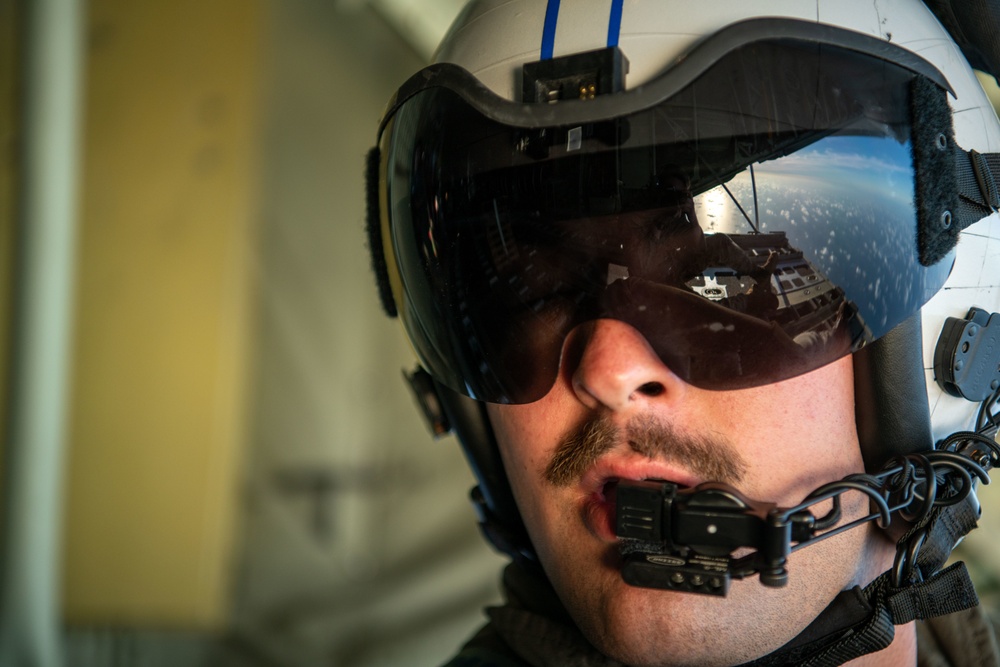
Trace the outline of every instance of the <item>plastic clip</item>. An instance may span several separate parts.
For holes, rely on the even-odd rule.
[[[1000,386],[1000,314],[991,313],[973,306],[965,319],[947,318],[934,353],[934,366],[935,378],[944,391],[953,396],[959,396],[975,402],[982,402],[992,395]]]

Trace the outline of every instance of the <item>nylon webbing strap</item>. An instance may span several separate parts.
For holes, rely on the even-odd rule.
[[[962,229],[989,215],[1000,208],[1000,153],[981,154],[973,150],[967,151],[958,148],[955,152],[956,170],[959,193],[959,197],[954,215],[959,228]]]
[[[872,605],[874,611],[862,624],[845,634],[842,640],[832,645],[811,658],[798,663],[804,667],[835,667],[858,657],[879,651],[889,646],[894,638],[894,626],[965,610],[979,603],[964,563],[958,562],[923,582],[895,589],[891,585],[891,572],[883,573],[864,590]]]
[[[891,644],[894,637],[894,622],[889,608],[885,603],[885,591],[888,587],[890,573],[885,573],[874,580],[865,590],[865,594],[872,604],[873,610],[870,616],[861,624],[844,632],[840,640],[812,657],[797,664],[807,667],[836,667],[858,657],[882,650]]]
[[[932,512],[928,520],[917,525],[899,541],[903,542],[920,530],[926,531],[926,537],[920,549],[916,562],[922,576],[930,576],[944,565],[959,540],[976,528],[980,513],[980,506],[975,493],[971,493],[961,502],[939,511]]]
[[[936,508],[907,532],[898,542],[897,549],[908,552],[915,543],[914,561],[902,586],[894,587],[893,582],[895,573],[890,570],[880,575],[865,588],[862,594],[871,611],[848,627],[842,627],[807,644],[778,651],[743,667],[776,667],[794,665],[813,667],[835,667],[853,659],[887,648],[894,638],[894,626],[958,612],[978,605],[979,601],[964,563],[958,562],[940,571],[955,544],[975,527],[979,513],[974,494],[970,494],[962,502],[949,506]]]
[[[926,581],[886,592],[886,603],[896,624],[903,624],[913,620],[923,620],[958,612],[976,606],[979,600],[964,563],[957,562],[943,570],[938,572]]]
[[[958,562],[923,582],[898,589],[891,588],[891,572],[883,573],[864,590],[872,605],[874,611],[862,624],[845,632],[841,639],[812,657],[797,663],[792,662],[784,664],[797,664],[806,667],[835,667],[858,657],[879,651],[889,646],[894,638],[894,626],[918,620],[955,613],[976,606],[978,600],[964,563]]]

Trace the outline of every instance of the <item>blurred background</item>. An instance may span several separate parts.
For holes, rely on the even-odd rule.
[[[466,495],[473,482],[454,442],[430,438],[399,375],[414,363],[397,324],[380,314],[363,235],[363,163],[385,101],[404,79],[426,63],[462,0],[89,0],[0,0],[0,409],[3,522],[0,526],[0,666],[432,666],[446,659],[484,620],[482,608],[497,601],[501,560],[480,540]],[[986,530],[976,531],[964,546],[985,600],[995,603],[1000,566],[993,563],[1000,518],[986,489]]]

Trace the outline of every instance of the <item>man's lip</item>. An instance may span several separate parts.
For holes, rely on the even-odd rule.
[[[612,462],[604,462],[596,466],[585,474],[581,482],[584,493],[583,508],[584,521],[590,531],[601,540],[607,542],[614,542],[618,539],[615,531],[616,515],[616,495],[618,483],[622,481],[658,480],[670,482],[685,487],[695,486],[699,481],[687,472],[664,463],[648,460],[636,463]]]
[[[648,480],[657,480],[670,482],[683,487],[693,487],[703,481],[683,469],[658,461],[647,459],[639,462],[619,462],[609,461],[600,463],[586,473],[581,480],[581,487],[586,495],[595,494],[604,495],[604,489],[612,482],[617,482],[621,480],[637,481]]]

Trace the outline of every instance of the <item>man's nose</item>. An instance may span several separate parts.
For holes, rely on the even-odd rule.
[[[578,340],[573,341],[579,356],[570,362],[576,364],[572,371],[572,385],[578,400],[591,409],[609,409],[614,412],[646,408],[650,402],[665,403],[675,401],[682,397],[688,386],[663,363],[640,332],[624,322],[610,319],[600,319],[577,331]]]

